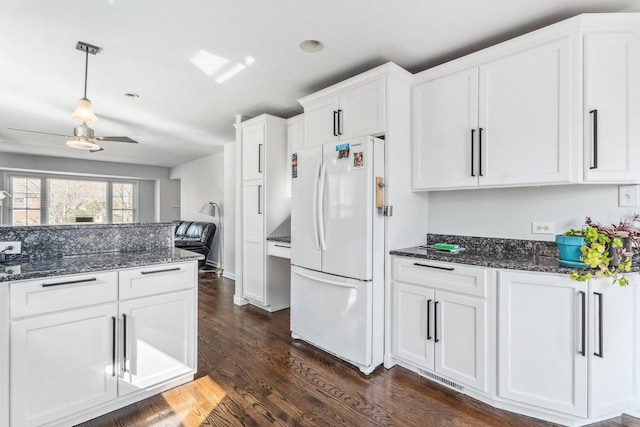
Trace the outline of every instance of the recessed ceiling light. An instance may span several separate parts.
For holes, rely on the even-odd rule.
[[[324,49],[324,44],[321,42],[317,40],[313,40],[309,39],[310,40],[305,40],[301,42],[299,46],[302,51],[309,53],[315,53],[319,52]]]
[[[126,92],[122,94],[126,97],[135,98],[139,98],[140,96],[140,95],[136,93]]]

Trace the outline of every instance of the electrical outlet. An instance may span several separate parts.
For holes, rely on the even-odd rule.
[[[4,252],[5,255],[16,254],[20,254],[21,252],[21,242],[17,241],[18,242],[0,242],[0,251],[6,250]],[[9,247],[11,247],[11,249],[4,250]]]
[[[636,207],[640,206],[639,185],[621,185],[618,187],[619,193],[619,207]]]
[[[555,234],[554,229],[554,223],[548,222],[532,222],[531,225],[531,233],[534,234],[551,234],[551,235]]]

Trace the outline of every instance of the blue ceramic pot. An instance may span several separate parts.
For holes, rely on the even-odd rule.
[[[580,258],[582,254],[580,250],[581,247],[586,245],[586,239],[583,237],[556,235],[555,241],[558,247],[560,254],[560,259],[568,261],[574,261],[578,262],[582,260]]]

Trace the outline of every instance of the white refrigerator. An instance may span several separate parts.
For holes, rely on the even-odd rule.
[[[291,259],[291,329],[293,338],[306,341],[358,367],[363,373],[368,374],[383,362],[384,344],[384,220],[382,209],[376,208],[376,177],[384,178],[384,141],[373,137],[361,138],[309,147],[292,154]]]

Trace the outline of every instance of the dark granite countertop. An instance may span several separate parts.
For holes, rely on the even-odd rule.
[[[43,259],[17,259],[6,263],[3,270],[0,270],[0,282],[6,282],[72,274],[78,274],[127,268],[204,259],[204,255],[173,247],[141,251],[115,252],[98,253]]]
[[[273,241],[285,243],[291,243],[291,236],[270,236],[266,239],[269,241]]]
[[[399,249],[390,251],[390,255],[395,255],[430,260],[448,262],[493,268],[565,274],[569,274],[576,269],[560,266],[556,257],[545,255],[538,255],[534,253],[528,254],[519,252],[507,253],[499,251],[490,251],[479,249],[467,249],[456,254],[452,254],[430,249],[423,249],[419,247],[410,247],[412,248]],[[632,272],[640,271],[640,259],[637,254],[633,260]]]

